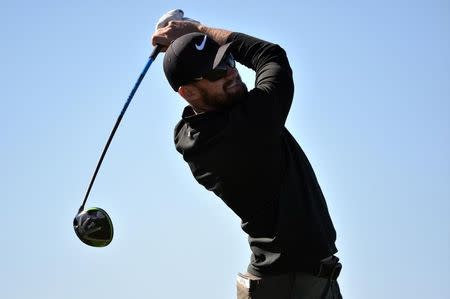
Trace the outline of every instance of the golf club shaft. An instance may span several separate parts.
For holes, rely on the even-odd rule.
[[[80,212],[83,210],[97,175],[106,153],[112,140],[119,125],[133,97],[145,75],[152,63],[156,58],[163,46],[157,45],[154,49],[149,58],[147,63],[144,68],[134,86],[120,114],[117,119],[108,139],[97,165],[89,185],[82,204],[79,210]]]

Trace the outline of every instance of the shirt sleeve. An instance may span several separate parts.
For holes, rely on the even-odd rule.
[[[291,106],[294,91],[294,87],[292,73],[286,53],[280,46],[242,33],[232,33],[227,42],[233,42],[231,52],[238,62],[255,71],[255,88],[250,91],[247,99],[241,108],[245,110],[246,116],[256,121],[263,122],[279,132],[283,128]]]

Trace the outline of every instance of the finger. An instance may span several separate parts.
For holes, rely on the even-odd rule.
[[[166,36],[162,36],[158,35],[159,36],[153,36],[152,39],[152,45],[155,46],[158,44],[166,47],[170,45],[170,41],[169,40]]]
[[[158,45],[162,46],[160,50],[160,52],[166,52],[167,48],[168,50],[168,45],[161,44],[163,43],[158,41],[160,40],[158,38],[154,39],[153,37],[152,42],[152,46],[156,47]]]
[[[171,28],[177,27],[182,21],[176,20],[172,20],[170,21],[169,21],[166,27]]]

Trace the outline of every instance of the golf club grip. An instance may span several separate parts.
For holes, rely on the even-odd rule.
[[[155,60],[157,56],[161,51],[163,47],[162,45],[158,44],[154,47],[154,48],[150,56],[150,60],[151,59]]]
[[[153,50],[149,58],[147,63],[144,68],[134,86],[125,104],[122,109],[120,114],[118,117],[112,130],[98,162],[96,168],[92,177],[81,206],[80,205],[79,212],[83,210],[88,198],[94,182],[104,158],[112,140],[119,125],[132,99],[140,84],[152,63],[160,52],[162,48],[162,45],[157,45]]]

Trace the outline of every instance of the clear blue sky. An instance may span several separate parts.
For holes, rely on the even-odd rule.
[[[151,52],[150,39],[156,20],[169,9],[183,8],[187,16],[198,19],[207,25],[243,32],[280,44],[287,52],[294,71],[296,86],[295,97],[287,125],[309,157],[326,197],[338,234],[337,244],[344,267],[340,281],[344,298],[419,298],[448,299],[450,291],[450,88],[450,1],[421,1],[265,1],[11,1],[0,1],[0,79],[1,95],[0,142],[0,198],[3,210],[0,229],[0,297],[7,299],[36,299],[77,298],[86,294],[101,298],[235,298],[235,273],[246,270],[250,252],[238,218],[219,200],[194,182],[189,170],[173,147],[173,128],[180,116],[184,103],[169,87],[164,76],[160,56],[151,67],[123,120],[101,169],[87,205],[104,207],[110,214],[115,226],[115,238],[109,247],[99,249],[84,246],[74,235],[72,223],[104,144],[125,100]],[[245,81],[252,86],[252,72],[241,68]]]

